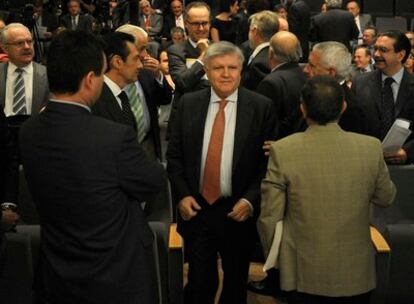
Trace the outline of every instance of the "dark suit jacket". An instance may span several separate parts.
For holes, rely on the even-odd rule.
[[[136,141],[136,136],[130,128],[92,115],[85,109],[80,106],[49,102],[43,113],[28,120],[22,127],[20,140],[23,164],[29,188],[38,211],[42,230],[39,269],[35,282],[36,291],[52,303],[157,303],[157,292],[153,284],[154,274],[152,255],[153,235],[145,219],[139,202],[148,201],[161,189],[164,175],[162,167],[148,159]]]
[[[172,28],[176,26],[175,17],[173,14],[168,14],[164,19],[163,29],[162,33],[162,37],[168,38],[167,39],[167,40],[171,40],[171,36],[170,32]]]
[[[279,139],[298,131],[302,119],[302,115],[300,109],[300,93],[306,79],[301,67],[296,63],[286,63],[272,72],[263,79],[258,86],[256,91],[261,94],[270,98],[273,102],[277,119],[279,126],[279,131],[275,130],[275,134]]]
[[[202,78],[205,74],[203,65],[196,60],[189,69],[186,64],[187,59],[195,59],[199,57],[200,53],[199,49],[192,46],[188,40],[180,43],[171,45],[168,49],[169,69],[171,76],[175,84],[175,92],[169,120],[171,123],[175,118],[175,113],[179,103],[180,97],[185,93],[202,89],[210,86],[209,81]]]
[[[257,87],[262,80],[266,76],[270,73],[269,61],[268,59],[269,45],[260,51],[252,60],[247,66],[248,58],[246,60],[246,65],[244,69],[243,69],[241,82],[242,86],[250,90],[255,91]]]
[[[302,51],[303,56],[302,57],[301,62],[307,62],[309,53],[309,42],[308,42],[310,30],[311,21],[310,16],[310,9],[307,3],[303,0],[299,0],[294,2],[289,9],[288,15],[289,31],[295,34],[301,43]]]
[[[232,197],[235,202],[241,198],[245,198],[251,202],[256,212],[259,212],[260,194],[260,182],[264,175],[266,166],[266,160],[262,149],[263,141],[272,137],[272,131],[275,124],[271,101],[268,98],[240,87],[238,93],[236,126],[233,157],[232,192]],[[200,91],[186,94],[182,97],[177,113],[177,117],[171,127],[171,134],[167,152],[168,172],[173,192],[177,202],[186,196],[199,197],[200,167],[201,163],[204,129],[205,122],[210,99],[210,89],[206,88]],[[185,225],[191,225],[191,221],[179,225],[180,232],[185,234]]]
[[[381,129],[382,95],[382,86],[381,71],[377,70],[372,72],[362,74],[357,76],[353,81],[352,90],[357,97],[359,102],[362,106],[365,123],[365,134],[373,136],[382,140]],[[402,118],[410,120],[412,123],[414,120],[414,77],[404,70],[404,73],[395,104],[395,118]],[[414,138],[412,134],[403,146],[403,147],[407,153],[409,163],[414,161]],[[411,130],[413,130],[413,124],[411,124]]]
[[[158,106],[163,105],[170,104],[172,96],[172,91],[164,77],[164,80],[162,86],[157,82],[154,76],[151,71],[142,69],[139,73],[138,79],[143,89],[150,117],[150,132],[154,143],[156,155],[158,159],[162,160],[162,156],[160,134],[160,129],[158,121]]]
[[[365,118],[363,109],[360,101],[358,97],[348,87],[345,82],[342,86],[344,92],[345,100],[347,103],[347,107],[344,113],[343,112],[338,123],[343,130],[362,134],[366,134],[365,125]]]
[[[18,172],[18,168],[20,161],[18,143],[18,131],[7,128],[7,159],[8,157],[5,182],[3,195],[0,200],[8,202],[18,203],[18,187],[19,183]],[[45,106],[49,97],[49,90],[46,72],[46,67],[37,63],[33,62],[33,81],[32,86],[33,90],[32,95],[32,109],[31,111],[32,115],[37,115],[43,106]],[[8,63],[0,63],[0,109],[3,111],[5,105],[7,74]]]
[[[336,41],[342,43],[350,49],[350,40],[357,39],[359,35],[359,31],[357,27],[352,14],[346,11],[339,9],[331,9],[326,12],[318,14],[313,20],[313,24],[311,30],[311,41],[321,42],[328,41]]]
[[[93,114],[113,121],[119,123],[130,126],[135,132],[137,129],[137,125],[135,120],[133,120],[132,124],[125,120],[123,116],[121,107],[120,107],[116,98],[106,83],[104,83],[101,95],[91,109]]]
[[[79,17],[77,28],[77,30],[81,30],[89,32],[92,32],[92,24],[94,20],[94,19],[91,15],[87,14],[80,14]],[[72,29],[72,22],[71,17],[68,13],[67,15],[62,16],[60,20],[60,25],[63,26],[68,29]]]

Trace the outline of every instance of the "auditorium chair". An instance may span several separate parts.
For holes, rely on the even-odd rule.
[[[389,208],[382,208],[374,206],[372,210],[372,222],[384,236],[391,249],[388,267],[388,278],[385,290],[381,290],[383,291],[386,304],[410,304],[414,303],[414,189],[413,185],[414,177],[414,165],[409,165],[405,166],[389,166],[391,178],[395,183],[397,190],[395,201]]]
[[[399,16],[408,17],[412,18],[413,16],[414,18],[414,1],[412,0],[395,0],[395,14]]]
[[[376,26],[379,33],[389,30],[399,30],[405,32],[407,29],[407,19],[403,17],[397,16],[399,17],[377,17],[376,20]]]

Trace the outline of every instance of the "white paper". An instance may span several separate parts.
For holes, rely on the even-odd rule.
[[[403,119],[396,119],[384,139],[382,143],[383,151],[389,153],[397,152],[402,146],[406,140],[410,135],[412,133],[409,129],[410,121]]]
[[[266,271],[272,268],[279,268],[278,262],[280,246],[282,238],[283,228],[283,220],[276,222],[274,236],[273,238],[272,245],[265,263],[263,267],[263,271]]]
[[[41,26],[37,26],[38,34],[40,39],[45,39],[45,34],[47,31],[47,27]]]

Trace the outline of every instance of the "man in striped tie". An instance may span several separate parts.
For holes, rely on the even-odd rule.
[[[5,63],[0,63],[0,107],[7,118],[8,124],[8,134],[7,143],[8,151],[7,155],[8,159],[7,163],[9,167],[7,171],[8,175],[5,180],[4,195],[0,199],[0,203],[9,202],[17,204],[18,188],[18,167],[19,163],[18,132],[21,122],[25,119],[25,115],[36,115],[47,102],[49,95],[49,90],[45,67],[33,61],[34,53],[34,43],[29,29],[22,24],[18,23],[11,23],[4,28],[0,34],[0,45],[9,58],[9,62]]]
[[[270,99],[240,87],[240,75],[244,59],[240,49],[228,42],[223,41],[210,45],[204,56],[204,67],[212,87],[182,95],[177,111],[177,115],[171,126],[171,134],[167,154],[168,172],[180,216],[178,220],[178,230],[185,240],[186,255],[189,263],[188,283],[185,289],[184,303],[210,304],[214,303],[218,282],[217,257],[219,252],[224,273],[223,289],[220,298],[220,303],[233,304],[246,304],[246,290],[250,255],[254,246],[255,218],[259,212],[260,192],[260,182],[265,173],[266,160],[261,148],[266,136],[272,136],[275,123],[274,112]]]

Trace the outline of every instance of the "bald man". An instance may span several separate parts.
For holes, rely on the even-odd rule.
[[[306,78],[298,63],[302,55],[301,45],[297,37],[292,33],[285,31],[279,31],[270,39],[269,58],[269,64],[272,72],[264,78],[258,85],[257,92],[272,99],[275,106],[278,124],[277,138],[281,138],[291,134],[297,131],[301,120],[301,116],[299,106],[300,100],[300,91],[305,82]]]

